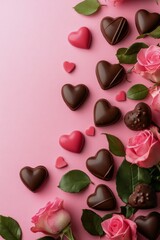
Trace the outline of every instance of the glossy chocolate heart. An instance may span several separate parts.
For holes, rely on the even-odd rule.
[[[135,219],[135,221],[137,225],[137,229],[139,233],[140,233],[148,239],[151,240],[156,240],[160,234],[160,213],[156,212],[152,212],[145,216],[140,216]]]
[[[97,101],[94,107],[94,122],[97,127],[101,127],[111,125],[115,123],[120,119],[121,115],[121,111],[117,107],[113,106],[105,99],[101,99]]]
[[[112,178],[114,169],[114,165],[113,158],[111,154],[108,150],[104,149],[100,149],[94,157],[87,158],[86,165],[89,171],[95,176],[101,179],[106,180],[110,180]]]
[[[30,190],[34,192],[41,187],[41,186],[48,177],[49,176],[48,171],[44,166],[38,166],[34,168],[32,168],[28,166],[27,166],[23,168],[22,168],[20,172],[20,177],[25,186]]]
[[[115,209],[116,205],[116,200],[113,193],[110,188],[105,185],[101,184],[96,187],[95,193],[92,194],[88,197],[87,202],[88,206],[91,208],[98,210],[111,210]]]
[[[157,28],[160,24],[160,14],[156,13],[151,13],[146,10],[142,9],[138,11],[137,12],[135,16],[135,22],[137,29],[140,35],[141,34],[148,33],[152,31]]]
[[[120,83],[125,78],[126,74],[125,70],[123,66],[119,64],[112,64],[106,61],[101,61],[97,63],[96,70],[96,75],[99,83],[102,89],[107,90],[105,89],[109,89]]]
[[[127,34],[129,29],[128,20],[123,17],[111,18],[113,17],[106,17],[104,18],[103,18],[100,25],[102,34],[109,44],[114,45],[121,41]]]
[[[151,125],[152,117],[152,115],[150,107],[145,103],[141,102],[136,105],[133,111],[129,111],[124,117],[124,121],[127,127],[132,130],[136,131],[143,130],[147,128]]]
[[[76,86],[74,86],[70,84],[65,84],[62,88],[61,92],[62,94],[63,99],[66,104],[70,109],[74,111],[78,109],[85,101],[89,93],[87,86],[80,84]]]
[[[156,207],[157,203],[157,198],[156,193],[152,187],[150,185],[141,183],[136,186],[134,191],[129,197],[128,203],[133,207],[136,208],[142,209],[146,209]]]

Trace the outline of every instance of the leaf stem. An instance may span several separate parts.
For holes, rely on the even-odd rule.
[[[62,238],[61,238],[62,240],[64,235],[68,240],[75,240],[74,235],[73,237],[72,231],[70,226],[69,226],[63,230]]]

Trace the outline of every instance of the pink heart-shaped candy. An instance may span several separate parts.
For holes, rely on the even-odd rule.
[[[87,136],[95,136],[95,128],[92,126],[88,128],[88,130],[87,128],[85,132]]]
[[[64,158],[60,156],[60,157],[57,158],[55,163],[55,167],[59,169],[63,168],[67,166],[68,166],[68,164],[64,159]]]
[[[120,102],[121,101],[126,101],[126,95],[125,91],[120,91],[116,96],[116,100]]]
[[[79,131],[74,131],[69,135],[62,135],[59,139],[59,143],[61,146],[62,147],[67,150],[75,153],[79,153],[81,152],[84,145],[85,139],[83,134]]]
[[[76,65],[75,64],[71,62],[65,61],[63,64],[63,66],[66,72],[70,73],[74,70]]]
[[[90,30],[86,27],[81,27],[78,31],[74,32],[71,32],[68,37],[68,40],[71,44],[72,45],[78,48],[89,49],[91,44],[92,38],[92,36]]]

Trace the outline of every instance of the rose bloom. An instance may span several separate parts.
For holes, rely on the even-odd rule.
[[[51,235],[56,235],[56,236],[64,230],[69,224],[71,220],[71,218],[69,214],[63,207],[63,200],[56,198],[54,202],[53,203],[49,202],[47,204],[44,208],[40,209],[38,213],[33,217],[32,218],[32,223],[36,224],[35,225],[34,227],[31,227],[31,231],[35,233],[38,232],[40,232]]]
[[[102,228],[106,235],[105,235],[107,240],[137,240],[137,236],[136,231],[137,228],[136,223],[128,219],[126,219],[123,215],[113,214],[112,218],[106,220],[102,222]]]
[[[156,86],[152,88],[151,87],[150,93],[152,97],[152,101],[151,106],[152,109],[158,112],[160,112],[160,88]]]
[[[137,55],[137,62],[134,67],[133,71],[136,73],[140,74],[143,77],[156,83],[160,83],[160,47],[152,45],[150,47],[141,49]]]
[[[148,168],[153,167],[151,166],[157,165],[160,161],[160,141],[154,137],[153,132],[148,130],[143,130],[145,131],[142,131],[137,135],[136,136],[129,139],[126,149],[126,160],[131,163],[133,164],[137,164],[139,167]]]

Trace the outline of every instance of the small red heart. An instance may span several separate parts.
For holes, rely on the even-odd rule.
[[[88,128],[88,130],[87,128],[85,132],[87,136],[95,136],[95,128],[92,126]]]
[[[116,96],[116,100],[120,102],[122,101],[126,101],[126,95],[125,91],[120,91]]]
[[[68,164],[64,159],[64,158],[60,156],[60,158],[59,156],[56,160],[55,167],[59,169],[63,168],[67,166],[68,166]]]
[[[81,27],[78,31],[74,32],[71,32],[68,37],[68,40],[71,44],[72,45],[78,48],[89,49],[91,44],[92,38],[92,36],[90,30],[86,27]]]
[[[71,62],[65,61],[63,64],[63,66],[66,72],[70,73],[75,69],[76,65],[75,64]]]
[[[79,131],[74,131],[69,135],[62,135],[59,140],[59,144],[62,145],[60,146],[67,150],[75,153],[79,153],[81,152],[84,145],[85,139],[83,134]]]

